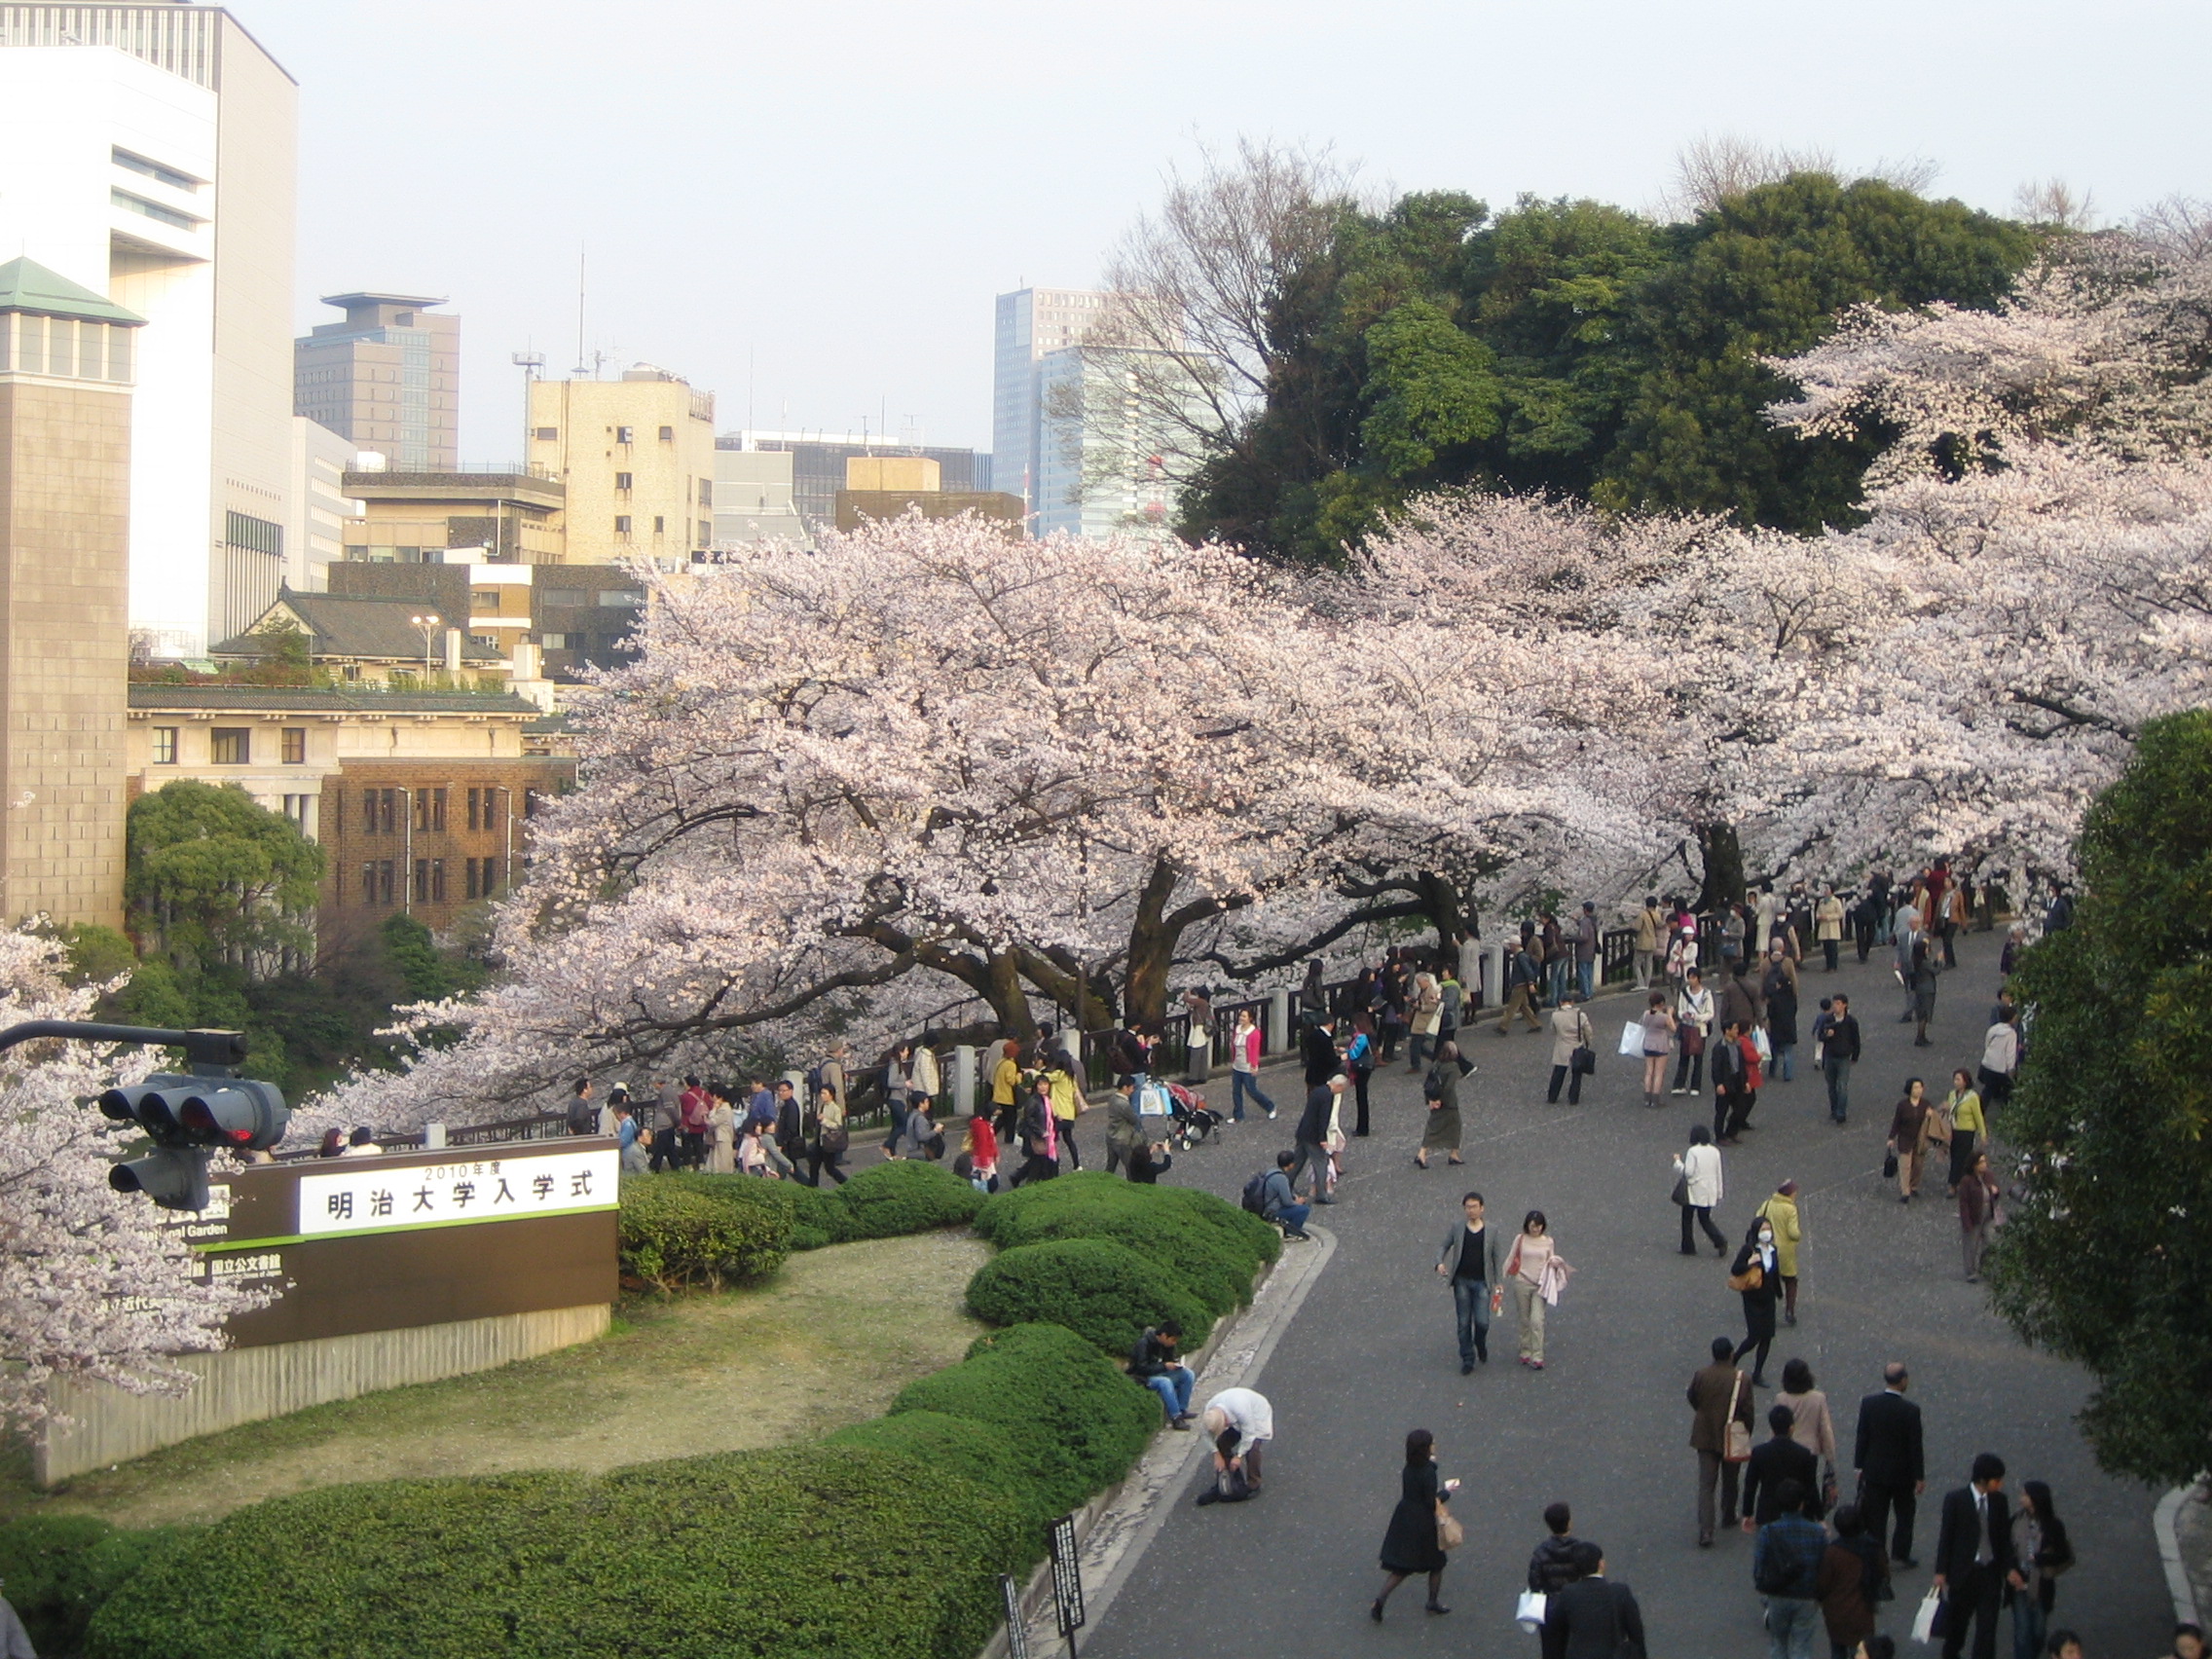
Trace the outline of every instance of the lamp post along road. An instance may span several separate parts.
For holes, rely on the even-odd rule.
[[[411,622],[424,633],[424,685],[427,690],[432,672],[434,631],[441,625],[441,619],[435,612],[411,616]]]

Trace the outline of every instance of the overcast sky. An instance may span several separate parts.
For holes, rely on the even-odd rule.
[[[521,395],[509,353],[534,346],[558,373],[575,361],[578,248],[588,259],[587,350],[664,365],[719,395],[719,426],[757,425],[918,430],[931,443],[989,445],[992,296],[1024,283],[1087,286],[1122,227],[1158,196],[1162,167],[1242,133],[1332,146],[1371,187],[1465,189],[1500,206],[1524,192],[1653,203],[1684,140],[1710,132],[1830,150],[1849,166],[1917,157],[1936,164],[1936,192],[2003,210],[2023,179],[2063,176],[2114,216],[2173,193],[2212,196],[2212,6],[2141,0],[1123,0],[1115,6],[865,0],[234,0],[235,13],[302,83],[299,326],[332,317],[314,296],[362,286],[448,294],[464,320],[463,458],[514,455]]]

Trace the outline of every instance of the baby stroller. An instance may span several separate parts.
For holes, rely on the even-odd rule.
[[[1170,1110],[1173,1126],[1170,1142],[1184,1151],[1201,1145],[1223,1122],[1222,1116],[1205,1105],[1202,1098],[1181,1084],[1169,1084]]]

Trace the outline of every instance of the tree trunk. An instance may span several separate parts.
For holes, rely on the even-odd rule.
[[[1703,884],[1697,904],[1700,912],[1710,914],[1728,903],[1744,902],[1747,891],[1743,856],[1736,829],[1730,824],[1711,824],[1696,826],[1703,874]]]
[[[1160,859],[1139,895],[1130,930],[1124,998],[1125,1018],[1133,1022],[1164,1019],[1169,974],[1179,928],[1169,935],[1164,909],[1175,883],[1175,872],[1165,859]]]

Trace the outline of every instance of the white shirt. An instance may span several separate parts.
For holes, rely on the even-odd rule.
[[[382,1154],[384,1149],[378,1144],[369,1141],[368,1143],[349,1144],[339,1153],[340,1157],[357,1157],[378,1156]]]
[[[1236,1428],[1245,1449],[1254,1441],[1272,1440],[1272,1407],[1264,1395],[1250,1388],[1233,1387],[1221,1391],[1206,1402],[1206,1409],[1221,1409],[1230,1425]]]

